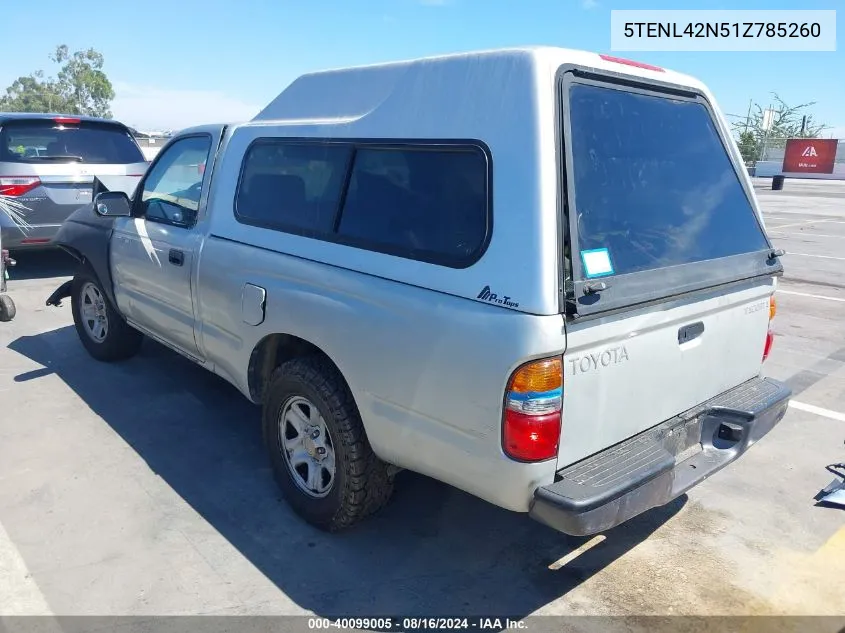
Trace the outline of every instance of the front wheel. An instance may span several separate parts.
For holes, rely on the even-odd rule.
[[[290,360],[275,370],[267,387],[263,415],[264,437],[276,480],[290,506],[306,521],[323,530],[334,531],[348,527],[380,509],[390,499],[394,480],[386,464],[373,453],[351,393],[336,368],[322,358],[312,357]]]
[[[87,270],[82,270],[74,277],[71,297],[74,322],[80,340],[91,356],[100,361],[109,362],[127,359],[133,356],[139,351],[143,335],[129,325],[114,308],[103,290],[100,282],[94,274]]]

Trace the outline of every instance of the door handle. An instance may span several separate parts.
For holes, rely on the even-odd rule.
[[[171,249],[169,252],[169,262],[174,265],[178,266],[182,266],[184,262],[184,254],[181,250]]]

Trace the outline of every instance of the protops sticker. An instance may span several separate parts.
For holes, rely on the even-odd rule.
[[[586,277],[598,277],[612,274],[614,272],[608,249],[604,248],[600,249],[596,249],[581,251],[581,255]]]

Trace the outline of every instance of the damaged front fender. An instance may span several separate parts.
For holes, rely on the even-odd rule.
[[[46,305],[49,306],[61,307],[61,300],[71,296],[73,281],[71,280],[64,283],[51,294],[46,301]]]
[[[112,304],[116,305],[113,289],[113,284],[110,267],[110,254],[109,243],[112,235],[115,218],[101,216],[95,212],[93,203],[76,210],[65,220],[54,239],[54,243],[72,255],[82,263],[93,270]],[[70,296],[71,282],[65,282],[46,301],[47,305],[60,306],[62,299]]]

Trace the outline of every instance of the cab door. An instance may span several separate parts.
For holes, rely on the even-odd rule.
[[[116,219],[111,242],[111,267],[118,307],[130,322],[193,357],[202,358],[195,336],[195,316],[192,282],[193,263],[202,237],[197,226],[201,198],[207,177],[205,168],[213,145],[212,134],[195,134],[174,140],[162,151],[148,171],[135,196],[132,217]]]

